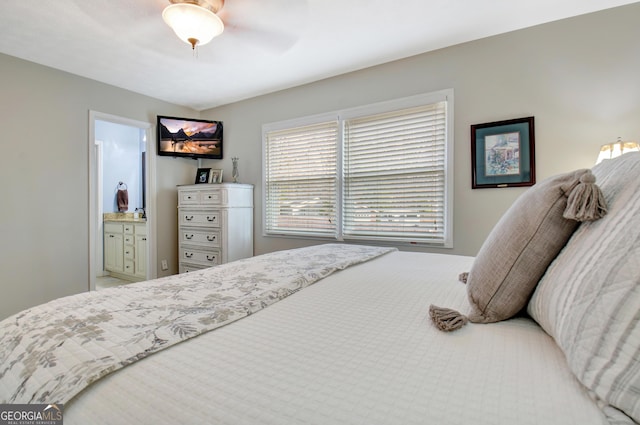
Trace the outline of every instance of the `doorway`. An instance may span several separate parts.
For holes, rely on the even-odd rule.
[[[89,165],[89,197],[90,201],[89,234],[89,290],[96,290],[96,278],[104,274],[103,227],[103,216],[104,212],[118,211],[115,192],[120,183],[127,187],[130,197],[127,211],[132,213],[137,209],[141,217],[144,211],[146,219],[146,242],[145,279],[157,278],[155,239],[156,241],[155,207],[156,203],[155,190],[155,145],[152,141],[152,124],[90,110]],[[114,184],[113,178],[119,180]],[[118,179],[114,176],[123,176]]]

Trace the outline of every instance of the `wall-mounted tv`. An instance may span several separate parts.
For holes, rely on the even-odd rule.
[[[218,121],[162,116],[157,116],[157,151],[158,155],[167,156],[195,158],[223,159],[223,123]]]

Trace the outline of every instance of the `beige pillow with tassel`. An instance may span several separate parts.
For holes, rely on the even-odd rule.
[[[482,246],[468,275],[463,274],[459,277],[467,282],[467,293],[471,308],[466,317],[457,311],[430,305],[430,313],[433,323],[442,331],[453,331],[463,326],[469,321],[476,323],[491,323],[511,318],[524,308],[542,275],[573,233],[580,221],[596,220],[606,214],[605,200],[590,170],[582,169],[543,180],[520,196],[498,222]]]

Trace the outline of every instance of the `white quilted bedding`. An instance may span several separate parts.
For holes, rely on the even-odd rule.
[[[450,335],[436,330],[429,321],[428,308],[431,303],[466,310],[465,287],[456,281],[458,273],[469,269],[473,258],[446,255],[393,252],[371,261],[345,269],[249,317],[174,346],[128,366],[93,384],[65,405],[64,424],[274,424],[407,424],[576,425],[607,424],[605,418],[570,372],[563,356],[551,338],[529,319],[522,318],[489,325],[470,325]]]

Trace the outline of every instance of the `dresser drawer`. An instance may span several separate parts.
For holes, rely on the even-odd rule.
[[[124,264],[124,273],[129,275],[133,275],[134,273],[134,261],[125,259]]]
[[[208,190],[204,190],[200,192],[201,197],[200,202],[204,205],[220,205],[222,202],[222,191],[219,189],[212,189]]]
[[[124,259],[133,261],[135,258],[135,250],[134,246],[128,246],[128,245],[124,247]]]
[[[207,268],[206,266],[183,263],[180,263],[179,268],[179,273],[185,273],[192,272],[200,270]]]
[[[194,225],[198,226],[219,227],[220,225],[220,211],[215,210],[213,211],[180,211],[179,222],[180,220],[180,225]]]
[[[220,264],[220,253],[217,251],[203,251],[195,249],[181,248],[180,251],[180,257],[181,261],[208,266],[212,266]]]
[[[124,236],[124,244],[127,245],[134,245],[135,239],[134,235],[125,233]]]
[[[134,224],[130,223],[127,223],[123,224],[123,229],[125,234],[133,234],[134,232]]]
[[[197,190],[182,190],[178,192],[179,194],[178,205],[181,206],[196,205],[200,203],[200,192]]]
[[[184,244],[188,244],[211,247],[220,247],[220,234],[219,230],[215,229],[207,230],[197,229],[199,230],[184,228],[180,228],[180,242]]]

